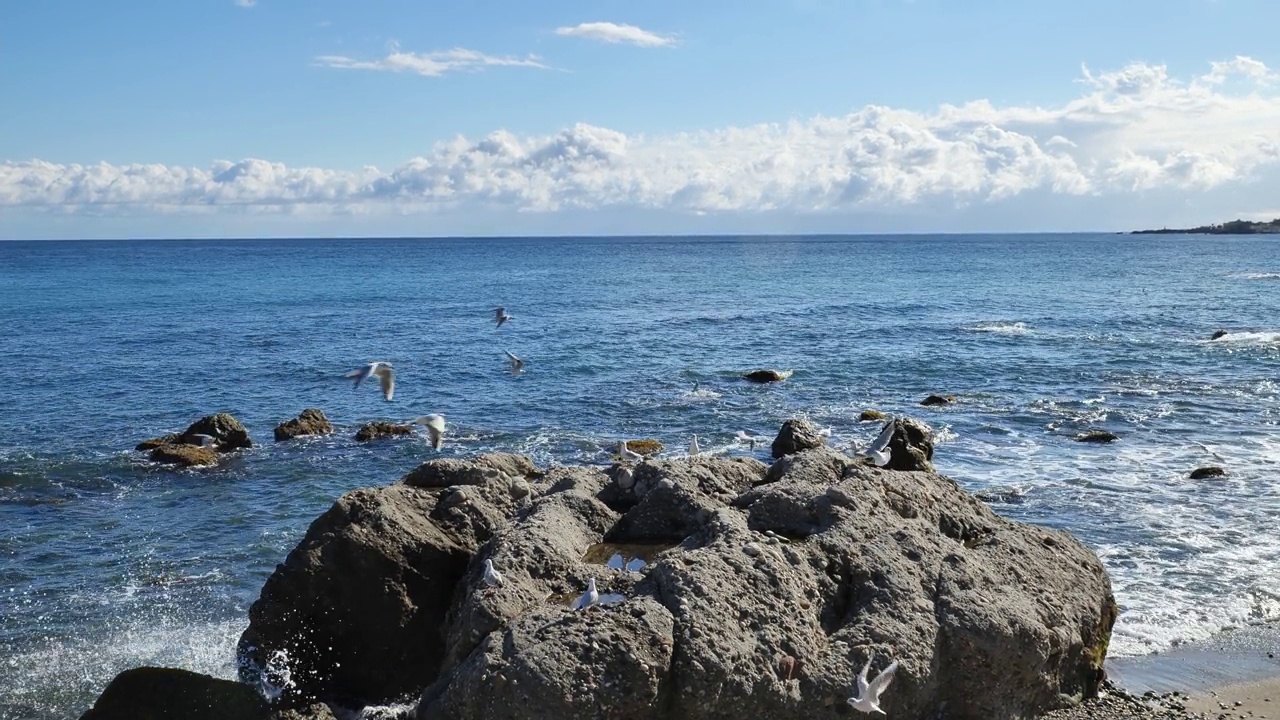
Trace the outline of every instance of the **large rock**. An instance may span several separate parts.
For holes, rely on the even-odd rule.
[[[193,437],[198,434],[208,435],[215,438],[218,449],[223,452],[252,447],[253,443],[244,425],[233,416],[226,413],[221,413],[205,417],[191,424],[181,435],[181,439],[185,442],[199,444]]]
[[[249,685],[214,678],[185,670],[153,667],[142,667],[123,671],[111,681],[90,709],[79,720],[266,720],[269,712],[266,702]]]
[[[331,434],[333,431],[333,426],[321,410],[314,408],[306,408],[297,417],[279,424],[274,430],[274,439],[279,442],[303,436]]]
[[[756,459],[700,457],[692,459],[639,464],[634,470],[630,494],[636,501],[607,535],[606,541],[614,543],[677,543],[698,529],[715,509],[725,506],[739,494],[764,479],[767,467]]]
[[[890,459],[886,468],[890,470],[911,471],[933,471],[933,466],[931,462],[934,452],[931,429],[925,424],[911,418],[896,418],[893,422],[896,428],[889,442]]]
[[[139,451],[150,451],[150,458],[154,461],[185,466],[204,466],[216,464],[219,453],[252,447],[252,442],[245,427],[230,414],[220,413],[197,420],[181,433],[173,433],[141,442],[134,448]],[[213,437],[213,442],[203,446],[201,435]]]
[[[437,673],[447,649],[441,632],[455,585],[463,575],[475,550],[505,524],[527,497],[512,489],[519,479],[502,473],[487,474],[494,467],[533,467],[530,463],[502,456],[469,463],[435,460],[412,472],[405,481],[388,487],[356,490],[343,496],[309,527],[306,536],[269,578],[249,614],[251,622],[239,641],[243,680],[257,682],[264,668],[285,663],[294,685],[284,692],[290,703],[317,699],[355,706],[392,701],[420,691]],[[482,485],[470,482],[477,472],[487,475]],[[436,478],[425,488],[414,478]],[[444,464],[447,470],[425,469]]]
[[[778,434],[771,445],[772,457],[778,458],[804,450],[818,447],[825,444],[825,438],[819,434],[818,429],[809,421],[802,419],[791,419],[784,422]]]
[[[784,381],[790,377],[794,372],[793,370],[786,370],[782,371],[770,369],[760,369],[745,374],[744,378],[752,382],[761,383],[779,382]]]
[[[151,449],[149,457],[152,461],[189,467],[202,467],[216,465],[218,460],[218,454],[214,447],[205,447],[183,444],[158,444]]]

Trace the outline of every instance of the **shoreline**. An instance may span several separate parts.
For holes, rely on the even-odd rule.
[[[1199,642],[1187,643],[1166,651],[1140,656],[1108,658],[1105,667],[1109,680],[1120,689],[1139,695],[1148,692],[1160,694],[1174,692],[1195,696],[1220,689],[1275,679],[1280,682],[1280,622],[1239,627],[1217,634]]]

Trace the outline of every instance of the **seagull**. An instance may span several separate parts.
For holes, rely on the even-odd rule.
[[[215,446],[218,442],[217,438],[211,435],[200,433],[193,433],[190,437],[198,441],[199,446],[202,447]]]
[[[832,433],[832,429],[828,427],[829,428],[823,428],[818,430],[817,433],[818,436],[824,438],[829,438]]]
[[[433,414],[414,419],[412,423],[426,426],[432,447],[437,450],[441,449],[443,442],[443,435],[445,428],[445,419],[443,415]]]
[[[393,398],[395,386],[395,374],[391,363],[374,361],[361,368],[348,373],[343,377],[354,378],[354,388],[358,388],[363,381],[372,376],[378,376],[384,397],[388,402]]]
[[[640,454],[628,449],[626,440],[619,441],[618,453],[623,461],[631,461],[638,462],[643,461],[644,457]]]
[[[503,576],[495,570],[491,559],[486,559],[484,563],[483,581],[490,588],[501,586],[503,583]]]
[[[870,459],[873,464],[878,467],[883,467],[888,464],[891,454],[891,450],[888,446],[893,436],[895,428],[895,424],[891,419],[884,427],[878,437],[872,443],[862,450],[858,450],[855,444],[854,449],[855,456],[864,456]]]
[[[760,435],[752,431],[744,431],[740,430],[735,433],[735,439],[742,443],[748,444],[751,450],[755,449],[757,443],[760,439]]]
[[[700,454],[701,451],[698,442],[698,438],[696,434],[694,434],[691,441],[689,448],[689,454],[691,457]]]
[[[597,590],[595,577],[589,579],[587,590],[573,603],[572,610],[582,610],[596,604],[599,599],[599,594]]]
[[[505,353],[509,359],[511,364],[511,371],[514,375],[520,373],[524,365],[524,361],[510,351],[504,350]]]
[[[508,315],[506,312],[504,307],[498,307],[494,309],[495,316],[495,320],[497,324],[497,327],[501,327],[502,324],[509,320],[513,320],[515,316]]]
[[[870,656],[857,678],[858,693],[856,697],[848,698],[848,703],[855,709],[865,713],[875,713],[886,714],[879,706],[879,698],[892,681],[899,663],[895,661],[868,683],[867,674],[872,660]]]

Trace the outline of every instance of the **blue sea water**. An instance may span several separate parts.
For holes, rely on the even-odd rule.
[[[1007,517],[1069,529],[1097,551],[1109,569],[1122,610],[1110,651],[1121,656],[1152,653],[1238,625],[1280,619],[1280,434],[1280,240],[1268,237],[1096,235],[35,242],[0,242],[0,360],[9,371],[0,400],[0,718],[76,718],[119,670],[142,664],[177,666],[231,678],[234,645],[262,583],[320,513],[347,490],[390,483],[435,453],[420,439],[358,445],[351,436],[362,422],[443,413],[450,421],[444,456],[464,456],[498,448],[528,453],[541,463],[603,463],[620,437],[657,436],[678,453],[697,432],[704,450],[745,455],[732,436],[740,428],[771,435],[785,418],[803,416],[832,429],[833,443],[866,442],[879,428],[856,418],[868,407],[922,418],[938,432],[937,466]],[[258,445],[213,469],[177,471],[150,464],[132,445],[222,410],[244,421]],[[331,437],[275,445],[270,429],[310,405],[322,408],[339,428]],[[392,360],[398,372],[397,393],[388,404],[370,384],[354,390],[342,374],[370,360]],[[795,369],[787,382],[763,387],[741,381],[742,372],[761,367]],[[1105,447],[1076,443],[1072,436],[1091,427],[1112,430],[1122,439]],[[1223,479],[1191,481],[1187,471],[1210,463],[1228,469]],[[918,405],[929,393],[954,393],[959,401],[941,409]],[[527,360],[524,374],[509,374],[504,348]],[[491,318],[499,304],[516,318],[498,330]]]

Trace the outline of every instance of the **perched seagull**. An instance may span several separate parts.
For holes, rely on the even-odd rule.
[[[888,446],[894,434],[895,424],[891,419],[884,427],[878,437],[864,449],[859,450],[854,446],[855,456],[864,456],[870,459],[873,464],[878,467],[883,467],[888,464],[891,454],[891,450]]]
[[[640,454],[632,451],[628,449],[626,440],[619,441],[618,453],[623,461],[627,461],[638,462],[643,461],[644,457]]]
[[[510,351],[504,350],[505,353],[509,359],[511,364],[511,371],[513,374],[517,374],[521,372],[524,366],[524,361]]]
[[[491,559],[486,559],[484,564],[483,581],[490,588],[502,586],[503,582],[503,576],[495,570]]]
[[[701,450],[698,443],[698,438],[696,434],[693,434],[691,442],[689,448],[689,456],[696,456],[700,454]]]
[[[880,696],[892,681],[899,663],[895,661],[868,683],[867,673],[873,659],[869,657],[857,678],[858,693],[856,697],[848,698],[848,703],[855,709],[865,713],[875,713],[886,714],[879,706]]]
[[[354,378],[354,388],[358,388],[363,381],[372,376],[378,377],[384,397],[388,401],[392,400],[395,387],[395,375],[392,364],[388,362],[370,362],[364,367],[348,373],[343,377]]]
[[[438,450],[442,447],[443,441],[442,437],[445,429],[445,419],[443,415],[433,414],[417,418],[411,422],[415,424],[424,425],[427,429],[431,444],[434,449]]]
[[[501,327],[506,321],[513,320],[515,316],[508,315],[506,312],[504,307],[498,307],[494,309],[495,316],[495,320],[497,324],[497,327]]]
[[[735,433],[735,437],[739,442],[748,444],[751,450],[755,449],[756,445],[760,438],[759,434],[752,431],[744,431],[740,430]]]
[[[599,599],[599,594],[597,590],[595,577],[591,577],[589,581],[587,590],[575,601],[572,607],[573,610],[582,610],[596,604]]]
[[[218,442],[217,438],[211,435],[200,433],[194,433],[190,437],[198,441],[199,446],[206,447],[216,445]]]
[[[829,438],[832,433],[832,429],[828,427],[829,428],[823,428],[818,430],[817,433],[818,436],[824,438]]]

